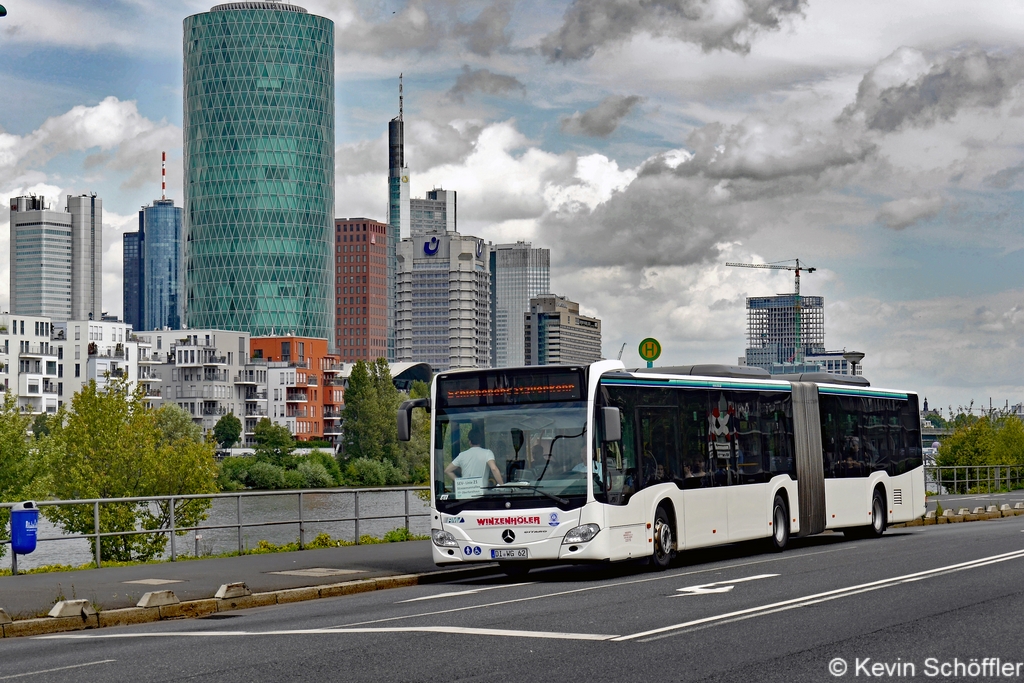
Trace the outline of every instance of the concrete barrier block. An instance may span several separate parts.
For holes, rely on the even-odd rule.
[[[952,509],[945,509],[943,513],[943,517],[950,518],[948,517],[953,517],[955,513]]]
[[[928,510],[925,516],[925,519],[933,519],[937,516],[936,514],[936,510]]]
[[[4,609],[0,608],[0,625],[7,624],[11,623],[13,621],[9,615]]]
[[[218,611],[218,600],[212,598],[208,599],[189,601],[166,605],[160,607],[159,611],[161,619],[193,618],[214,614]]]
[[[973,509],[971,514],[981,514],[985,512],[985,508],[980,506]]]
[[[1024,510],[1024,503],[1020,502],[1016,502],[1014,506],[1014,509],[1019,510]]]
[[[88,600],[66,600],[57,602],[47,615],[52,618],[79,617],[88,617],[97,613]]]
[[[252,595],[252,592],[243,581],[221,585],[214,597],[218,599],[227,599]]]
[[[100,627],[122,626],[147,623],[160,620],[159,610],[136,607],[111,610],[105,610],[98,613],[98,622]]]
[[[277,598],[276,593],[259,593],[243,596],[218,600],[218,611],[225,611],[258,607],[268,606],[277,604]]]
[[[993,505],[990,505],[986,507],[986,512],[990,513],[995,512],[999,511],[998,510],[997,506]]]
[[[1009,504],[1002,504],[1000,507],[1000,511],[1007,511],[1011,509]]]
[[[145,593],[137,604],[137,607],[144,608],[151,608],[177,604],[181,602],[171,590],[162,590],[160,591],[154,591]]]
[[[4,637],[32,636],[94,628],[98,626],[97,614],[88,616],[58,617],[46,617],[33,619],[13,621],[12,623],[3,625]]]
[[[956,514],[959,516],[969,514],[969,510],[966,508],[959,508]]]
[[[316,599],[320,597],[319,591],[319,587],[307,587],[277,591],[276,592],[278,604],[283,604]]]

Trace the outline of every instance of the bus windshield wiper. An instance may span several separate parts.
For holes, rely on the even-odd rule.
[[[502,488],[526,488],[531,489],[540,494],[562,505],[568,505],[570,501],[545,491],[537,485],[520,482],[508,482],[510,483],[501,484],[482,488],[486,490],[490,490]]]

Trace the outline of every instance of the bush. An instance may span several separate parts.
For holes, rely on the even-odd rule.
[[[404,483],[405,478],[402,472],[389,462],[360,457],[349,462],[346,468],[346,478],[351,485],[374,486],[395,485]]]
[[[336,481],[324,466],[318,462],[301,461],[296,470],[303,478],[303,486],[306,488],[326,488],[336,486]]]
[[[297,489],[304,488],[306,480],[302,473],[294,469],[284,471],[284,488],[293,489]]]
[[[281,468],[266,462],[255,462],[248,467],[246,481],[252,488],[261,489],[275,489],[286,488],[285,472]]]
[[[318,450],[314,450],[305,456],[305,460],[312,463],[317,463],[324,467],[334,481],[332,485],[339,485],[344,482],[340,466],[334,456],[326,452]]]
[[[232,456],[222,459],[219,464],[218,484],[222,490],[238,490],[239,487],[244,487],[248,482],[248,468],[255,463],[251,458]]]

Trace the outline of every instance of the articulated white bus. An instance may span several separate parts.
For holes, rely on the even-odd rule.
[[[434,378],[430,398],[404,402],[398,413],[399,439],[408,439],[411,411],[418,406],[431,413],[432,553],[438,565],[498,561],[509,574],[521,574],[540,564],[596,562],[648,558],[656,568],[667,567],[675,553],[692,548],[762,538],[781,551],[792,536],[804,536],[834,529],[856,536],[881,536],[889,523],[908,521],[926,512],[918,402],[916,394],[871,388],[865,379],[821,373],[776,377],[758,368],[714,365],[628,369],[619,361],[601,361],[588,366],[553,366],[441,372]]]

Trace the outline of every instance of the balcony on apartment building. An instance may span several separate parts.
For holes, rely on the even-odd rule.
[[[286,395],[286,402],[308,402],[308,397],[305,392],[295,391],[288,391]]]
[[[303,407],[304,408],[295,408],[287,410],[285,417],[292,418],[305,418],[311,415],[310,411]]]
[[[323,412],[323,419],[339,419],[342,417],[343,409],[339,408],[324,407]]]
[[[229,412],[226,407],[215,403],[208,403],[203,405],[201,413],[204,416],[221,416],[225,415]]]
[[[38,343],[21,342],[19,356],[24,359],[33,358],[41,359],[48,356],[56,357],[58,352],[56,347],[46,342]]]
[[[253,390],[251,389],[246,392],[245,397],[245,401],[266,401],[268,398],[267,391],[266,389],[258,390]]]
[[[244,370],[239,372],[234,376],[233,383],[237,385],[257,385],[256,372],[255,370]]]
[[[253,418],[266,417],[268,413],[266,406],[246,406],[244,414],[246,418]]]

